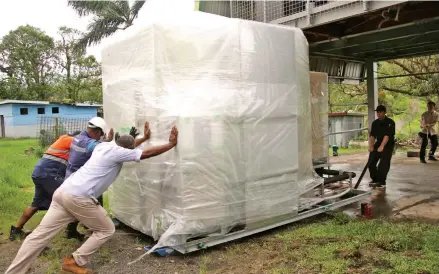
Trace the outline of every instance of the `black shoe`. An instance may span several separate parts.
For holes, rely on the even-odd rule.
[[[425,159],[421,159],[420,162],[424,164],[428,163],[426,162]]]
[[[85,238],[85,234],[83,234],[79,232],[76,230],[66,230],[65,237],[65,238],[70,239],[78,239],[76,240],[83,242]]]
[[[31,233],[31,231],[27,230],[25,230],[18,228],[14,226],[11,226],[9,238],[12,241],[19,239],[23,239]]]
[[[376,188],[378,190],[384,192],[386,189],[386,185],[378,184]]]
[[[429,161],[438,161],[434,156],[430,156],[429,159]]]

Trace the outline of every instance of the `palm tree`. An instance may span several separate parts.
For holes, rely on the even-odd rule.
[[[133,21],[137,16],[139,11],[146,1],[136,1],[130,6],[129,1],[72,1],[68,0],[68,5],[72,7],[81,17],[91,15],[93,16],[92,21],[88,26],[87,31],[84,35],[77,43],[82,47],[84,47],[99,43],[102,39],[112,35],[118,30],[123,30],[133,25]]]

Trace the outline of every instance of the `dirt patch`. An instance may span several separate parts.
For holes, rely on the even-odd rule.
[[[124,230],[118,230],[115,234],[93,257],[90,267],[100,273],[112,274],[121,273],[155,273],[172,274],[176,273],[180,274],[199,273],[199,262],[200,254],[193,256],[183,256],[159,257],[154,255],[146,256],[140,261],[129,266],[128,263],[134,260],[144,253],[143,246],[151,244],[144,240],[144,235]],[[52,259],[45,256],[54,256],[54,254],[61,254],[57,261],[61,263],[65,253],[74,251],[74,247],[70,250],[64,250],[62,252],[51,244],[51,249],[43,253],[34,264],[30,272],[31,274],[57,273],[59,272],[53,265]],[[5,239],[0,245],[0,274],[5,271],[14,258],[20,246],[21,242],[11,242]]]
[[[378,260],[373,260],[373,264],[374,266],[379,268],[382,269],[389,269],[393,268],[391,264],[388,260],[382,259],[376,259]]]
[[[363,255],[359,249],[353,251],[351,250],[344,249],[342,250],[337,250],[334,252],[336,257],[338,257],[344,259],[359,259],[363,257]]]
[[[233,245],[226,248],[224,253],[219,253],[220,257],[215,257],[211,254],[201,267],[201,270],[206,269],[206,273],[218,274],[223,273],[237,274],[246,273],[252,274],[263,273],[277,266],[283,266],[287,268],[294,269],[296,262],[288,257],[281,256],[282,250],[285,250],[285,244],[280,241],[266,239],[248,243],[241,243],[240,246]]]
[[[5,272],[14,258],[21,244],[22,243],[16,242],[11,242],[8,240],[4,240],[0,242],[0,272]],[[33,266],[31,269],[30,273],[37,274],[44,274],[49,265],[46,261],[38,260]]]
[[[293,250],[307,247],[315,245],[322,245],[344,241],[347,239],[343,238],[329,238],[326,237],[322,238],[306,238],[294,241],[292,241],[290,245],[286,247],[289,250]]]
[[[90,267],[99,273],[111,274],[140,273],[174,274],[205,273],[262,273],[280,264],[291,269],[295,264],[295,260],[279,255],[288,250],[284,242],[274,237],[277,233],[290,230],[292,226],[287,226],[262,233],[257,236],[240,239],[232,243],[212,247],[207,250],[203,250],[185,255],[178,255],[166,257],[160,257],[156,255],[148,255],[132,265],[127,265],[145,253],[144,246],[153,244],[152,239],[138,232],[124,226],[116,231],[115,235],[93,256]],[[59,269],[64,257],[75,250],[80,244],[72,240],[62,240],[61,234],[49,245],[50,249],[44,252],[37,260],[29,273],[35,274],[52,273],[59,273]],[[0,246],[0,274],[5,271],[14,258],[20,246],[21,242],[10,242],[6,238]],[[324,215],[301,222],[302,225],[327,219]],[[313,272],[300,272],[304,273],[315,273]]]

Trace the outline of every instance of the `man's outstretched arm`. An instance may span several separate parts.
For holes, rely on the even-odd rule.
[[[149,122],[147,121],[146,120],[144,127],[144,136],[140,138],[135,139],[135,143],[135,147],[137,147],[143,143],[144,142],[150,139],[151,133],[151,131],[149,126]],[[135,138],[138,134],[136,136],[132,136]]]
[[[109,131],[108,135],[105,135],[103,139],[102,138],[102,142],[111,142],[113,140],[114,136],[114,131],[112,127]]]
[[[172,129],[169,139],[169,143],[167,144],[158,146],[150,147],[143,151],[140,159],[142,160],[148,158],[156,156],[161,154],[171,149],[176,146],[178,137],[178,131],[175,125]]]

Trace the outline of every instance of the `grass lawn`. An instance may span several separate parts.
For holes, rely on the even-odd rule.
[[[338,154],[341,155],[350,154],[360,152],[367,152],[367,148],[354,147],[351,147],[347,148],[339,148],[338,150]],[[332,152],[333,154],[332,148],[329,148],[329,155],[332,156]]]
[[[396,273],[439,273],[439,227],[434,225],[414,223],[395,223],[382,220],[363,221],[351,220],[343,214],[335,214],[335,217],[325,220],[296,226],[284,229],[269,237],[232,245],[228,248],[224,258],[225,265],[218,264],[218,260],[210,255],[203,256],[200,268],[202,273],[225,273],[232,272],[244,259],[253,260],[255,267],[263,266],[267,273],[277,274],[286,273]]]
[[[192,265],[196,272],[205,273],[372,273],[439,273],[439,227],[435,225],[411,222],[392,222],[384,220],[362,221],[352,220],[341,214],[336,214],[329,218],[293,225],[237,242],[200,252],[190,256],[181,258],[182,266],[188,267],[187,261],[197,261]],[[34,166],[38,160],[35,155],[26,155],[25,150],[36,145],[36,140],[0,140],[0,231],[4,233],[1,239],[3,243],[7,243],[10,225],[15,223],[25,207],[31,203],[33,194],[33,184],[30,177]],[[38,259],[44,262],[47,267],[46,273],[57,273],[62,259],[78,245],[74,240],[66,240],[59,234],[51,244],[51,250]],[[121,254],[119,250],[128,244],[128,240],[117,246],[105,245],[93,259],[109,262],[119,261]],[[160,258],[159,264],[162,270],[177,264],[176,258]],[[25,226],[31,230],[38,224],[44,213],[39,213]],[[125,273],[126,264],[119,263],[112,266],[112,273]],[[146,273],[152,266],[151,262],[145,261],[143,268],[145,272],[134,271],[129,273]],[[127,249],[133,250],[132,246]]]
[[[20,139],[16,140],[6,139],[0,139],[0,232],[4,233],[0,237],[0,242],[8,242],[10,226],[15,224],[25,208],[31,204],[33,198],[34,186],[31,177],[32,172],[35,165],[39,159],[36,155],[39,149],[35,149],[34,153],[28,153],[24,152],[31,147],[36,148],[37,139]],[[49,268],[46,273],[53,273],[52,270],[59,269],[59,260],[73,250],[77,243],[73,240],[64,239],[62,235],[58,235],[52,245],[55,248],[43,255],[43,260],[49,260]],[[26,229],[34,229],[40,222],[45,212],[37,212],[25,226]]]
[[[3,237],[6,237],[9,233],[10,226],[15,224],[22,212],[32,201],[34,190],[34,186],[31,177],[34,165],[38,162],[38,158],[33,154],[28,155],[24,152],[30,147],[35,147],[37,141],[33,139],[23,139],[15,140],[1,139],[0,142],[0,231],[4,233]],[[40,212],[30,222],[28,227],[34,227],[39,223],[41,216]]]

